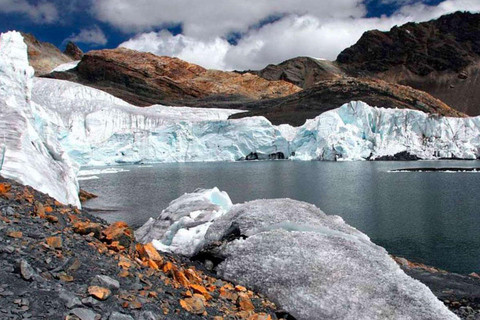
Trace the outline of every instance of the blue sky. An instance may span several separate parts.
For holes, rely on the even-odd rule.
[[[114,48],[120,45],[139,50],[152,52],[161,55],[177,56],[184,59],[210,68],[225,69],[245,69],[262,67],[269,63],[277,63],[297,55],[306,55],[333,60],[342,49],[355,43],[364,31],[371,29],[389,30],[392,26],[410,21],[425,21],[458,10],[468,10],[474,12],[480,11],[480,0],[342,0],[330,1],[308,0],[245,0],[241,2],[230,0],[136,0],[0,0],[0,31],[15,30],[31,33],[42,41],[50,42],[62,49],[68,40],[74,40],[83,51],[105,48]]]

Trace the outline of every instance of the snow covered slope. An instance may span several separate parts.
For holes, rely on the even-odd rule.
[[[57,139],[46,134],[52,130],[50,121],[43,118],[47,112],[42,107],[33,105],[31,101],[31,90],[34,71],[28,64],[27,48],[19,32],[7,32],[0,35],[0,153],[5,152],[3,166],[0,171],[1,176],[13,179],[48,194],[63,203],[80,206],[78,195],[78,185],[75,178],[76,168],[63,151]]]
[[[215,270],[221,277],[239,283],[265,295],[297,319],[309,320],[314,319],[369,319],[458,319],[433,294],[426,286],[406,275],[390,257],[384,249],[372,243],[366,235],[348,225],[339,216],[328,216],[311,204],[288,199],[258,200],[232,206],[227,195],[215,188],[184,195],[170,204],[157,219],[152,219],[143,227],[136,232],[137,239],[152,240],[157,249],[171,251],[192,257],[201,251],[197,258],[206,259],[218,264]]]

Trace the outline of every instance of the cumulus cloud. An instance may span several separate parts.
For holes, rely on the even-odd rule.
[[[410,21],[423,21],[433,19],[445,14],[460,10],[471,11],[480,11],[480,2],[476,0],[447,0],[435,6],[430,6],[421,1],[401,1],[406,2],[393,15],[374,18],[366,18],[364,8],[359,1],[351,0],[339,1],[339,5],[335,7],[335,2],[330,2],[331,8],[323,6],[327,3],[323,1],[302,2],[302,10],[298,10],[286,0],[277,0],[284,4],[282,16],[273,22],[263,24],[258,27],[251,27],[261,19],[282,12],[282,5],[271,6],[269,11],[258,4],[262,9],[258,15],[242,18],[245,8],[240,3],[237,7],[239,20],[228,23],[236,16],[234,11],[220,7],[216,12],[224,12],[223,18],[220,13],[213,19],[206,13],[196,12],[196,4],[187,13],[199,17],[203,15],[204,24],[193,17],[184,17],[179,14],[175,15],[175,20],[161,20],[162,23],[182,23],[183,35],[173,35],[166,31],[141,33],[121,45],[137,50],[150,52],[160,55],[174,56],[210,68],[230,70],[260,69],[271,63],[278,63],[295,56],[309,56],[334,60],[343,49],[354,44],[366,30],[377,29],[385,31],[396,25],[400,25]],[[240,32],[241,36],[235,45],[225,40],[231,32]],[[210,25],[216,23],[219,27],[212,31]],[[133,21],[122,24],[132,27]],[[153,16],[145,21],[154,21]],[[256,1],[263,3],[274,3],[267,1]],[[255,2],[245,1],[255,6]],[[145,27],[145,25],[137,25],[134,27]],[[103,4],[111,0],[102,0]],[[203,2],[209,6],[210,1]]]
[[[38,23],[44,23],[48,24],[56,22],[58,18],[58,9],[53,3],[42,1],[35,3],[31,3],[26,0],[0,0],[0,12],[5,13],[11,13],[24,14],[28,16],[33,22]]]
[[[107,39],[105,35],[101,29],[97,26],[92,26],[94,27],[83,29],[81,29],[79,33],[75,34],[73,34],[64,41],[69,41],[94,45],[104,45],[107,43]]]

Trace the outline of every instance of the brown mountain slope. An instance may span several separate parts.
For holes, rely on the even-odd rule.
[[[138,106],[143,106],[155,104],[184,105],[196,105],[205,101],[221,104],[225,101],[229,102],[248,101],[287,96],[302,90],[298,87],[285,81],[269,81],[255,75],[248,73],[243,74],[213,70],[208,70],[200,66],[186,62],[177,58],[165,57],[160,57],[150,53],[145,53],[123,48],[116,49],[92,51],[85,54],[77,68],[66,72],[49,74],[49,77],[71,80],[103,90]]]
[[[455,109],[470,115],[480,115],[480,14],[457,12],[431,21],[417,24],[409,23],[399,27],[394,27],[388,32],[381,32],[377,30],[366,32],[356,44],[340,53],[337,59],[338,65],[352,75],[361,76],[376,77],[387,81],[411,86],[427,92],[440,99]]]
[[[346,75],[344,71],[337,66],[336,62],[326,60],[322,60],[309,57],[299,57],[287,60],[278,65],[274,65],[272,64],[261,70],[257,71],[246,71],[260,76],[270,81],[279,80],[284,80],[292,83],[304,89],[309,88],[319,81],[336,79]]]
[[[73,61],[73,59],[63,53],[56,47],[53,44],[45,42],[41,42],[34,37],[34,36],[30,34],[22,33],[23,37],[28,49],[28,56],[30,65],[34,68],[36,76],[43,75],[49,73],[56,67],[64,63]]]
[[[326,111],[336,108],[350,101],[363,101],[372,106],[384,107],[388,108],[413,109],[435,114],[458,117],[464,115],[452,109],[441,101],[421,91],[405,86],[388,83],[382,80],[377,80],[345,77],[337,79],[320,81],[310,88],[284,98],[273,99],[259,103],[251,103],[243,106],[252,111],[234,115],[230,118],[239,118],[257,115],[264,116],[275,124],[287,123],[296,126],[303,125],[306,119],[311,119]]]

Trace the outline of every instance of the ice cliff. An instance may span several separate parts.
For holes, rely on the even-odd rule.
[[[135,107],[102,91],[66,81],[39,78],[34,81],[32,101],[46,110],[53,124],[48,135],[52,140],[57,140],[73,159],[81,165],[107,165],[119,163],[161,162],[226,161],[246,159],[276,159],[289,158],[295,160],[362,160],[394,155],[403,152],[422,159],[452,158],[475,159],[480,156],[480,117],[470,118],[452,118],[435,116],[418,111],[377,108],[371,107],[362,102],[351,102],[337,109],[326,112],[296,128],[286,125],[274,126],[264,117],[252,117],[227,121],[228,115],[242,111],[222,109],[204,109],[157,106],[142,108]]]
[[[282,308],[299,320],[326,319],[432,319],[458,319],[433,294],[425,285],[407,276],[391,258],[385,250],[371,242],[367,236],[347,224],[339,216],[329,216],[313,205],[288,199],[258,200],[232,206],[227,194],[215,189],[186,194],[173,202],[157,219],[152,219],[136,232],[137,240],[152,241],[157,249],[183,254],[204,261],[206,265],[214,263],[217,274],[223,278],[234,281],[264,294]]]
[[[48,194],[63,203],[80,206],[78,195],[78,185],[76,181],[76,167],[65,153],[54,135],[48,134],[52,129],[51,122],[43,117],[50,112],[31,102],[31,90],[34,71],[29,65],[27,54],[27,48],[19,32],[7,32],[0,35],[0,159],[3,159],[3,165],[0,169],[0,174],[5,177],[13,179]]]

